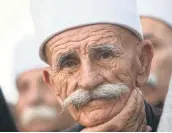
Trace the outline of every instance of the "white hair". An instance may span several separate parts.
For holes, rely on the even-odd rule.
[[[50,120],[55,118],[56,116],[57,118],[57,112],[55,108],[50,107],[46,105],[41,105],[39,106],[31,107],[23,111],[20,117],[20,121],[23,126],[28,124],[32,122],[33,120],[38,119],[45,119]]]

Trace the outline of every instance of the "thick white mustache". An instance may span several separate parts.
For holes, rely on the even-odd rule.
[[[47,120],[52,119],[58,116],[57,115],[56,109],[45,105],[39,105],[41,106],[36,106],[23,111],[23,113],[21,115],[20,120],[22,125],[26,125],[30,123],[32,121],[38,119],[49,119]]]
[[[79,108],[85,105],[91,101],[97,99],[103,98],[108,99],[114,99],[118,98],[124,93],[129,92],[129,88],[125,85],[122,83],[118,83],[120,84],[105,84],[101,85],[96,88],[91,90],[87,90],[80,88],[78,89],[68,97],[64,100],[63,104],[63,108],[65,108],[70,104],[74,105],[74,107]]]

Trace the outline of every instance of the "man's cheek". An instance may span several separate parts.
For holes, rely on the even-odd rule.
[[[67,85],[67,76],[66,76],[62,74],[60,74],[56,75],[53,79],[54,79],[54,84],[55,84],[54,88],[56,95],[60,96],[62,99],[63,101],[66,97]]]
[[[112,61],[104,63],[99,63],[97,69],[100,75],[102,75],[102,77],[105,77],[103,78],[107,80],[111,83],[117,83],[118,82],[116,78],[116,75],[118,71],[118,66],[117,62],[119,61],[113,60]]]
[[[114,76],[116,79],[116,81],[117,79],[119,83],[120,82],[130,86],[131,82],[131,77],[129,73],[131,73],[127,70],[129,69],[124,66],[119,64],[120,65],[116,65],[116,67],[113,67],[112,72]]]

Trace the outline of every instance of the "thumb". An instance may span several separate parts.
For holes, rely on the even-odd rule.
[[[153,129],[149,126],[146,126],[146,132],[151,132],[152,130]]]

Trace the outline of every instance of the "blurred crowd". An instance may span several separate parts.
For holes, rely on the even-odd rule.
[[[32,18],[35,33],[32,35],[26,35],[18,41],[13,49],[12,58],[11,75],[13,75],[12,85],[18,92],[17,104],[12,104],[4,100],[3,93],[1,102],[2,108],[6,109],[0,112],[0,121],[1,125],[0,130],[5,131],[51,132],[56,131],[107,131],[172,131],[172,124],[171,120],[172,116],[172,59],[172,0],[70,0],[30,0],[30,11]]]

